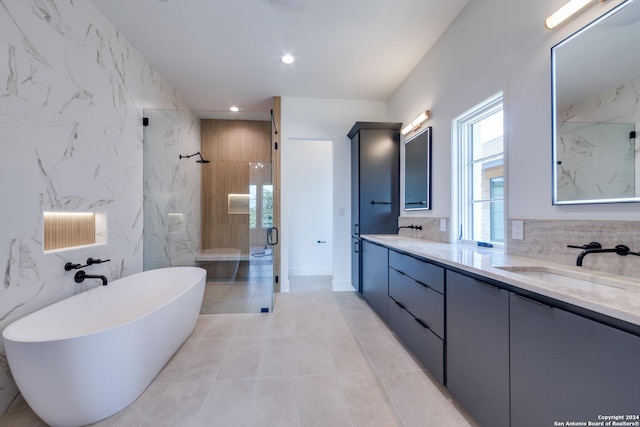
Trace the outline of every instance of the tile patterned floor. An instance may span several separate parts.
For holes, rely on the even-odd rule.
[[[151,427],[278,426],[376,427],[411,426],[457,427],[476,425],[458,406],[443,388],[437,385],[403,347],[391,332],[358,295],[350,292],[332,293],[328,280],[291,279],[291,293],[277,295],[274,313],[223,314],[201,315],[193,333],[140,398],[121,412],[92,426],[102,427]],[[40,427],[45,425],[24,403],[0,417],[0,426],[23,427]]]

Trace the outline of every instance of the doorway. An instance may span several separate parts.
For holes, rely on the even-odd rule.
[[[201,119],[201,148],[203,155],[211,161],[211,167],[202,169],[202,220],[201,257],[196,256],[196,263],[207,270],[207,283],[201,313],[213,314],[222,313],[270,312],[273,306],[274,276],[274,246],[278,244],[278,231],[275,227],[275,182],[272,164],[271,122],[262,121]]]
[[[289,263],[288,261],[288,276],[333,276],[333,268],[333,145],[332,141],[320,140],[288,139],[283,155],[287,173],[283,179],[284,191],[288,195],[286,209]]]

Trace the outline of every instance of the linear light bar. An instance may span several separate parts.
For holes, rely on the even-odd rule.
[[[545,27],[550,30],[554,29],[563,22],[569,18],[589,4],[595,0],[571,0],[551,15],[545,19]],[[606,0],[599,0],[599,2],[603,2]]]
[[[430,110],[427,110],[423,112],[408,124],[401,130],[402,135],[405,135],[419,128],[430,116]]]

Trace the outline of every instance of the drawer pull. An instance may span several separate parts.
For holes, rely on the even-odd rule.
[[[394,267],[389,267],[398,273],[404,276],[406,276],[406,272],[405,274],[404,272],[399,270]]]
[[[422,286],[427,288],[432,289],[431,286],[428,285],[422,282],[415,280],[413,280],[417,283]]]
[[[428,329],[429,327],[424,322],[417,318],[415,318],[415,321],[419,323],[423,328]]]
[[[543,303],[524,296],[517,294],[514,293],[515,296],[525,301],[544,307],[548,309],[552,309],[553,307],[549,305]]]
[[[497,290],[501,290],[502,289],[498,287],[482,281],[475,279],[473,279],[476,284],[478,284],[482,285],[491,289]]]
[[[401,308],[405,310],[406,310],[406,307],[402,304],[399,302],[394,300],[395,303]]]

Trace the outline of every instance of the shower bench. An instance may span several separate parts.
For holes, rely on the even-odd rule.
[[[242,257],[240,249],[232,248],[212,248],[201,250],[195,257],[196,266],[197,265],[207,270],[207,280],[227,280],[231,281],[235,280],[237,273],[239,264]]]

